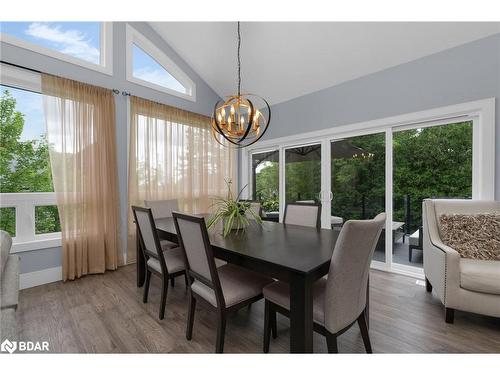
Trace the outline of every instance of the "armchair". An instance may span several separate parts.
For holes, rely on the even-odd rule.
[[[429,293],[433,290],[445,306],[445,322],[453,323],[455,309],[489,316],[500,317],[500,261],[492,260],[481,260],[462,258],[456,250],[444,244],[441,238],[439,224],[439,217],[444,214],[463,214],[500,213],[500,202],[454,199],[425,199],[423,203],[423,251],[424,271],[426,279],[426,288]]]

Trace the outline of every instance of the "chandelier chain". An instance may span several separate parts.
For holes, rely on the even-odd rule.
[[[241,84],[241,63],[240,56],[241,40],[240,27],[240,23],[238,20],[237,25],[238,40],[237,55],[238,75],[238,87],[237,92],[238,96],[240,96]]]

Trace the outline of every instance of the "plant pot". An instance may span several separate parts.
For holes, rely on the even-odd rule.
[[[238,220],[233,220],[232,227],[231,225],[231,230],[244,230],[247,228],[248,224],[249,223],[245,223]],[[226,219],[223,219],[223,223],[225,229],[226,226]]]

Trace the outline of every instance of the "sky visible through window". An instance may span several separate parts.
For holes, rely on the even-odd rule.
[[[0,22],[0,32],[34,44],[54,50],[95,64],[100,64],[100,22]]]
[[[186,93],[186,88],[176,79],[161,65],[149,55],[136,45],[134,43],[133,48],[133,76],[142,80],[156,84],[182,93]]]
[[[16,111],[21,112],[24,116],[24,128],[20,140],[24,141],[28,140],[39,139],[42,134],[47,134],[43,106],[43,99],[41,94],[13,88],[0,85],[0,87],[2,94],[7,90],[16,101]]]

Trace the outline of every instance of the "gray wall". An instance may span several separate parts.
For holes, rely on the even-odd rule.
[[[500,33],[489,37],[391,68],[272,106],[272,121],[264,139],[268,139],[381,118],[491,97],[496,97],[496,199],[500,200],[500,133]]]
[[[169,56],[196,84],[196,102],[183,99],[128,82],[126,78],[126,23],[116,21],[113,25],[113,75],[111,76],[30,51],[2,43],[0,44],[1,60],[29,68],[107,88],[127,91],[134,95],[187,110],[203,114],[210,115],[214,104],[219,98],[217,94],[182,60],[147,23],[141,22],[129,23]],[[120,193],[121,217],[121,231],[124,250],[126,242],[127,208],[127,121],[126,98],[118,94],[115,99],[116,107],[116,130],[118,161],[118,173]],[[21,253],[21,273],[36,271],[61,265],[61,253],[60,248],[46,249]]]

